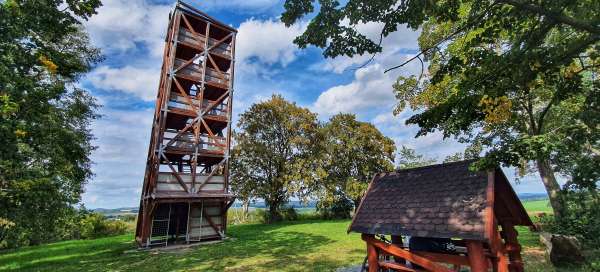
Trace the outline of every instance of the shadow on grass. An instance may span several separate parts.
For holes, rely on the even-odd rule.
[[[102,265],[98,266],[98,264],[109,262],[122,254],[123,251],[134,248],[134,244],[131,241],[132,235],[111,237],[93,240],[82,240],[61,242],[57,243],[26,248],[16,251],[4,252],[0,258],[0,271],[89,271],[105,271]]]
[[[231,271],[240,271],[247,270],[247,267],[238,267],[242,258],[246,259],[248,264],[255,270],[280,269],[284,266],[296,265],[303,270],[312,267],[335,265],[333,261],[328,261],[327,258],[310,259],[305,256],[318,251],[318,247],[335,241],[325,236],[304,232],[280,230],[281,227],[295,225],[288,223],[283,224],[263,225],[240,225],[229,233],[236,240],[231,240],[224,243],[208,247],[201,247],[188,256],[185,261],[192,267],[196,264],[201,264],[202,270],[221,271],[227,268]]]
[[[90,249],[88,248],[103,247],[109,245],[113,245],[117,242],[121,241],[125,244],[129,244],[126,242],[132,237],[131,233],[127,235],[124,235],[112,237],[108,237],[94,240],[75,240],[65,241],[42,245],[25,247],[23,248],[0,251],[0,268],[6,260],[6,256],[10,257],[12,261],[19,260],[37,260],[45,258],[49,256],[63,255],[67,252],[72,251],[79,251],[83,248]]]
[[[328,221],[303,221],[301,222],[286,222],[269,225],[255,224],[231,226],[228,233],[233,239],[217,244],[197,247],[176,254],[166,253],[156,253],[143,251],[128,253],[123,252],[135,248],[132,235],[85,241],[69,241],[11,252],[6,260],[0,255],[0,270],[37,271],[105,271],[109,270],[130,271],[170,271],[174,270],[211,271],[263,271],[267,270],[278,271],[317,271],[345,265],[343,258],[331,258],[337,252],[325,252],[321,247],[337,241],[329,237],[328,231],[315,231],[326,235],[311,233],[328,224],[322,224]],[[335,230],[340,228],[336,225],[328,225]],[[336,235],[345,235],[342,230]]]
[[[539,235],[539,233],[530,231],[527,227],[517,227],[518,235],[519,233],[518,238],[521,245],[526,248],[534,247],[538,247],[541,246]]]

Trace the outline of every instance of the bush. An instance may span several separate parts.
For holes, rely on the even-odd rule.
[[[269,214],[267,210],[265,209],[259,208],[254,211],[255,215],[258,220],[258,223],[264,223],[262,224],[269,222]]]
[[[133,214],[126,214],[124,215],[118,215],[116,218],[123,221],[128,222],[135,222],[137,219],[137,215]]]
[[[125,222],[118,220],[107,220],[105,216],[101,214],[97,213],[91,213],[81,220],[80,225],[80,232],[81,238],[86,239],[92,239],[123,234],[127,233],[127,225]]]
[[[321,218],[326,219],[347,219],[351,218],[351,213],[354,207],[352,201],[345,198],[341,198],[331,203],[327,202],[319,202],[317,205],[317,212]]]
[[[299,221],[310,220],[315,220],[322,219],[322,217],[315,211],[311,211],[307,212],[299,212],[298,215],[298,219]]]
[[[237,224],[258,223],[268,223],[268,210],[261,208],[251,208],[248,213],[249,214],[244,215],[241,208],[230,208],[228,211],[228,215],[227,219],[228,223],[233,225]],[[321,218],[317,213],[313,212],[304,213],[300,212],[296,209],[291,207],[285,207],[281,212],[281,219],[289,221],[306,220],[312,220]]]
[[[236,208],[229,208],[227,218],[228,223],[233,225],[237,224],[258,223],[264,223],[264,209],[259,209],[251,208],[246,215],[242,208]]]
[[[298,220],[298,212],[292,207],[287,206],[280,210],[274,215],[271,214],[268,209],[256,209],[255,214],[256,212],[256,217],[260,219],[260,223],[267,224],[282,221],[294,221]]]
[[[586,193],[574,192],[569,192],[564,195],[565,199],[566,209],[561,220],[556,220],[553,215],[541,215],[538,218],[543,230],[548,232],[575,236],[585,245],[596,249],[600,248],[600,200]]]
[[[289,221],[294,221],[298,220],[298,214],[294,208],[290,206],[286,206],[288,207],[284,207],[281,211],[281,214],[282,220]]]

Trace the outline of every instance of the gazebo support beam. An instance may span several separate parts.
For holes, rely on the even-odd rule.
[[[472,272],[486,272],[488,269],[488,264],[487,259],[484,253],[484,249],[482,241],[474,241],[470,240],[466,242],[467,252],[470,266]]]
[[[369,272],[378,272],[379,270],[379,265],[378,260],[379,258],[377,250],[374,245],[368,242],[366,243],[367,247],[367,258],[368,262]],[[369,238],[371,238],[375,239],[373,235],[369,235]]]

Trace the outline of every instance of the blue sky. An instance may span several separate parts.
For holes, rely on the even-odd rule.
[[[188,2],[237,29],[234,111],[236,117],[253,103],[267,99],[273,94],[281,94],[286,98],[319,114],[319,118],[323,120],[336,113],[347,112],[356,114],[360,120],[373,123],[386,135],[394,140],[398,147],[405,145],[441,161],[448,155],[462,150],[464,146],[451,139],[444,140],[439,132],[414,139],[417,127],[404,125],[404,120],[412,114],[408,110],[394,117],[392,112],[395,102],[391,87],[397,76],[415,74],[421,69],[418,63],[412,63],[400,70],[384,74],[383,70],[411,57],[418,49],[416,40],[419,33],[402,27],[383,41],[384,51],[366,66],[358,69],[370,56],[348,58],[324,59],[318,48],[298,49],[292,42],[293,38],[302,32],[306,25],[306,20],[287,29],[278,19],[283,9],[283,1],[267,0],[193,1]],[[83,200],[88,208],[138,206],[144,171],[151,124],[169,12],[174,7],[174,1],[104,0],[98,14],[85,23],[93,44],[102,49],[106,58],[80,84],[92,92],[103,106],[100,112],[103,117],[92,125],[98,148],[92,156],[95,176],[86,187]],[[531,175],[514,184],[518,192],[544,192],[537,175]],[[359,31],[374,39],[379,36],[380,26],[376,24],[358,26]],[[506,169],[508,177],[513,177],[514,170]]]

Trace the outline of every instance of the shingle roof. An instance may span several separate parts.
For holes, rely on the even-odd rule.
[[[377,175],[372,182],[357,211],[349,230],[361,233],[406,235],[413,236],[485,240],[485,223],[484,219],[487,202],[486,190],[488,183],[488,174],[484,172],[474,172],[469,170],[469,165],[474,161],[462,161],[405,170]],[[515,201],[522,207],[513,191],[509,198],[511,203]],[[501,181],[511,187],[507,180]],[[524,216],[518,213],[518,219]],[[525,213],[526,221],[530,220]]]

